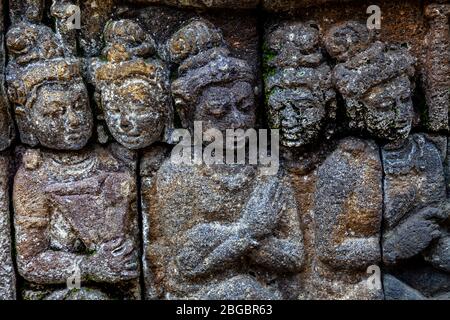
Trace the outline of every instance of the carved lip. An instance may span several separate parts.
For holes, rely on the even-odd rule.
[[[83,137],[83,132],[81,131],[70,131],[66,133],[67,140],[78,140]]]

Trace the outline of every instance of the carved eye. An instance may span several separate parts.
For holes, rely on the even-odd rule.
[[[213,107],[211,105],[208,109],[208,112],[212,115],[216,117],[221,117],[225,115],[226,114],[226,110],[221,106],[217,106]]]
[[[385,99],[380,102],[379,108],[383,110],[387,110],[393,107],[395,103],[394,100],[390,99]]]
[[[253,99],[249,98],[245,98],[238,102],[238,109],[245,112],[249,110],[253,105]]]
[[[66,108],[60,104],[58,103],[54,103],[50,105],[48,109],[45,113],[45,116],[50,117],[56,118],[60,117],[65,114],[66,110]]]

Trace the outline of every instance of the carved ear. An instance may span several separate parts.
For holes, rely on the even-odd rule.
[[[33,128],[32,129],[30,118],[29,120],[29,115],[25,107],[21,105],[16,105],[15,110],[15,116],[20,136],[21,142],[25,144],[29,145],[33,147],[38,146],[39,142],[32,132]]]

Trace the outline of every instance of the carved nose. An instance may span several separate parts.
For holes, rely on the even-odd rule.
[[[283,127],[287,127],[289,128],[297,125],[297,116],[292,107],[286,107],[282,112],[282,121],[281,123]]]
[[[71,128],[77,128],[80,124],[80,120],[78,116],[77,116],[75,112],[70,109],[68,111],[67,118],[68,122],[68,126]]]
[[[126,115],[122,115],[120,119],[120,124],[121,128],[125,130],[129,130],[131,127],[131,122]]]

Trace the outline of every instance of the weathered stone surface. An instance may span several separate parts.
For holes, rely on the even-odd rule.
[[[415,86],[411,80],[415,72],[414,68],[415,60],[405,49],[380,42],[376,42],[368,46],[367,33],[357,31],[364,30],[364,26],[356,27],[354,21],[333,27],[326,36],[325,41],[329,54],[337,59],[347,61],[337,64],[333,71],[333,81],[336,88],[345,100],[346,114],[350,121],[349,125],[351,129],[365,130],[376,138],[390,140],[405,139],[411,131],[414,114],[412,99],[412,93]],[[349,30],[355,30],[351,51],[356,47],[360,52],[353,55],[345,52],[349,49],[339,43],[344,43]],[[367,49],[361,51],[366,45]]]
[[[319,44],[320,40],[318,27],[314,24],[288,23],[271,26],[267,32],[264,44],[265,66],[266,70],[264,75],[269,124],[272,129],[280,129],[281,144],[286,147],[301,147],[315,142],[323,132],[327,123],[333,122],[336,117],[336,103],[335,94],[331,82],[331,69],[327,63]]]
[[[178,64],[177,78],[172,82],[172,93],[177,111],[181,119],[183,127],[193,130],[194,121],[203,121],[203,127],[204,133],[210,129],[217,129],[224,132],[228,128],[241,129],[254,127],[256,118],[255,75],[251,67],[246,61],[233,57],[225,45],[221,32],[206,20],[193,20],[174,34],[167,44],[170,60]]]
[[[12,251],[10,214],[9,189],[10,167],[11,169],[10,161],[11,159],[9,154],[5,153],[0,153],[0,231],[0,300],[11,300],[16,299],[16,278],[13,263]]]
[[[380,241],[382,210],[382,171],[378,148],[374,142],[351,138],[339,142],[335,150],[328,155],[325,160],[310,171],[294,172],[292,178],[293,185],[301,213],[305,242],[306,266],[301,275],[301,289],[300,297],[307,299],[382,299],[382,289],[369,287],[367,268],[372,265],[378,265],[381,261],[381,250]]]
[[[429,31],[425,39],[426,53],[424,59],[424,75],[425,97],[427,105],[428,114],[428,127],[434,131],[448,130],[449,126],[448,111],[450,107],[450,27],[449,19],[450,17],[450,4],[434,4],[425,7],[425,14],[429,22]]]
[[[156,142],[163,140],[173,126],[173,111],[171,98],[169,90],[169,70],[161,60],[150,58],[155,52],[155,42],[138,24],[130,20],[121,20],[117,21],[111,21],[105,26],[104,36],[106,45],[103,51],[105,63],[100,59],[92,59],[91,66],[94,82],[97,88],[99,102],[104,113],[104,117],[110,131],[116,140],[124,146],[130,149],[135,149],[147,147]]]
[[[65,57],[63,45],[50,28],[42,24],[23,21],[18,23],[10,28],[6,37],[6,42],[10,59],[7,68],[8,97],[14,108],[20,136],[22,142],[32,146],[40,145],[59,150],[78,150],[84,147],[91,136],[93,125],[92,113],[89,106],[89,96],[81,75],[79,61],[72,57]]]
[[[145,212],[150,228],[145,230],[148,245],[145,249],[145,257],[148,267],[145,274],[154,278],[148,289],[148,297],[168,298],[215,299],[269,299],[296,298],[296,290],[290,289],[295,282],[289,281],[302,266],[303,256],[302,238],[295,204],[288,184],[277,176],[259,176],[256,167],[223,165],[215,166],[182,166],[173,164],[167,159],[149,184],[144,181],[143,196],[144,207],[149,209]]]
[[[176,6],[184,7],[203,8],[237,8],[241,9],[256,8],[260,1],[261,0],[186,0],[188,1],[180,0],[127,0],[131,3],[144,4],[162,4]]]
[[[296,298],[295,281],[289,281],[301,268],[303,260],[303,245],[295,201],[283,175],[263,176],[256,166],[246,165],[176,165],[169,157],[161,166],[157,172],[144,180],[142,195],[146,229],[145,242],[146,277],[153,277],[147,283],[147,297],[206,299],[269,299]],[[254,76],[249,65],[245,61],[232,57],[224,46],[221,33],[205,20],[194,20],[174,34],[168,43],[170,57],[172,61],[179,63],[178,74],[172,85],[173,94],[184,128],[193,129],[193,121],[203,121],[203,132],[213,128],[224,132],[226,128],[246,129],[255,125],[255,99],[253,87]],[[144,158],[141,167],[148,167],[147,162],[152,160]]]
[[[407,285],[419,291],[426,297],[431,298],[438,294],[444,293],[449,284],[443,281],[440,289],[429,288],[426,282],[422,282],[425,277],[433,277],[440,272],[431,268],[413,267],[418,263],[422,266],[423,262],[413,262],[422,256],[437,268],[449,272],[446,268],[447,253],[445,247],[448,235],[445,225],[448,215],[449,209],[446,198],[446,189],[442,153],[434,142],[422,134],[415,134],[402,143],[392,144],[385,146],[382,151],[383,163],[385,177],[384,181],[385,203],[383,245],[383,260],[389,271],[402,281],[405,276],[409,279],[408,275],[412,270],[420,276],[422,268],[424,273],[412,283],[406,281]],[[411,261],[411,266],[405,265],[406,261]],[[446,141],[446,137],[440,139]]]
[[[0,14],[0,151],[4,150],[9,147],[15,135],[13,124],[9,108],[9,103],[7,97],[5,85],[6,51],[5,53],[4,38],[4,19],[3,14]],[[3,12],[3,3],[0,3],[0,12]]]
[[[367,30],[369,1],[321,0],[191,0],[9,0],[8,30],[0,30],[0,38],[5,37],[6,49],[0,48],[0,290],[0,299],[14,299],[16,289],[23,299],[205,299],[406,299],[450,299],[450,204],[449,115],[449,0],[376,1],[381,10],[381,30]],[[195,121],[202,121],[202,134],[232,129],[267,128],[280,129],[282,164],[276,175],[266,176],[261,165],[185,164],[173,162],[172,152],[179,150],[175,137],[195,132]],[[17,169],[13,199],[8,199],[10,163]],[[191,152],[212,151],[206,140]],[[81,29],[75,28],[77,7],[81,7]],[[15,120],[21,138],[13,141]],[[143,252],[139,243],[139,224],[142,228]],[[14,207],[14,222],[11,227],[9,208]],[[376,277],[383,280],[383,288],[377,287]],[[7,148],[18,150],[13,158]]]
[[[16,234],[17,263],[19,274],[25,279],[25,286],[22,294],[25,299],[103,299],[107,298],[136,299],[140,297],[139,280],[139,255],[135,165],[134,155],[117,146],[113,145],[108,148],[94,147],[78,152],[60,152],[29,149],[24,152],[22,162],[15,178],[14,187],[14,223]],[[78,268],[82,291],[67,287],[66,283],[75,276]]]

